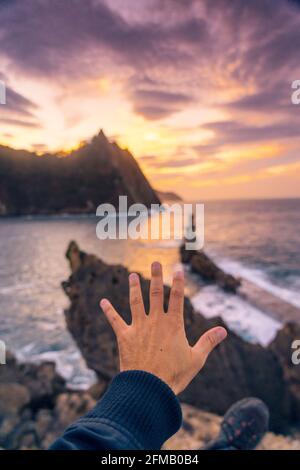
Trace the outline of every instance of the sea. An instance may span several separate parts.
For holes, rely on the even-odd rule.
[[[7,348],[15,353],[20,361],[52,360],[56,362],[58,370],[67,380],[71,387],[85,389],[95,380],[94,373],[87,369],[83,359],[65,325],[64,312],[69,302],[61,287],[61,282],[68,278],[70,271],[65,255],[69,242],[74,239],[84,251],[95,254],[106,262],[122,264],[130,270],[142,273],[145,277],[149,277],[151,261],[158,260],[164,265],[164,281],[170,285],[173,271],[181,267],[179,252],[180,240],[99,240],[96,235],[96,227],[98,220],[95,216],[63,216],[0,218],[0,339],[6,343]],[[205,219],[205,250],[224,270],[247,279],[276,296],[300,308],[300,199],[282,199],[275,200],[204,201]],[[282,324],[234,294],[227,294],[214,285],[206,285],[185,266],[186,276],[186,294],[190,296],[195,309],[208,317],[221,316],[228,326],[247,341],[267,345],[274,337]]]

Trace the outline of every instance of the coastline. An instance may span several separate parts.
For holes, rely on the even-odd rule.
[[[108,263],[119,263],[131,270],[140,272],[147,278],[150,259],[159,259],[166,267],[166,284],[170,282],[172,272],[180,263],[178,256],[178,242],[163,240],[144,243],[137,241],[121,242],[117,240],[102,242],[94,237],[96,216],[92,214],[70,215],[57,214],[50,216],[42,215],[6,218],[0,217],[1,228],[3,235],[1,242],[3,256],[0,265],[0,292],[2,296],[2,335],[10,350],[14,351],[23,361],[33,360],[55,359],[59,366],[59,370],[73,386],[83,383],[89,385],[89,375],[83,366],[75,367],[76,347],[64,331],[63,309],[66,305],[66,300],[58,283],[67,276],[68,270],[63,258],[64,251],[68,241],[75,236],[82,246]],[[207,252],[217,265],[234,276],[243,278],[245,284],[254,283],[255,296],[250,297],[243,289],[234,296],[214,290],[214,287],[204,285],[198,275],[187,275],[187,294],[191,300],[197,293],[206,303],[209,314],[207,318],[222,316],[224,320],[234,332],[247,341],[266,345],[271,341],[285,320],[283,311],[293,311],[293,319],[297,320],[298,308],[291,307],[289,300],[299,303],[300,296],[295,293],[297,284],[290,284],[285,275],[285,266],[283,266],[282,284],[274,283],[255,252],[251,251],[257,240],[238,239],[232,232],[238,232],[240,225],[232,227],[231,221],[236,219],[236,212],[221,213],[223,219],[219,219],[219,208],[213,205],[209,211],[207,225]],[[270,299],[269,291],[273,291],[272,304],[277,306],[276,315],[269,309],[263,310],[268,303],[265,298]],[[228,229],[228,233],[218,234],[225,225]],[[258,213],[257,223],[265,224]],[[206,312],[201,308],[194,308],[206,316]],[[252,257],[249,264],[246,257],[249,252]],[[224,248],[219,244],[226,236]],[[240,206],[238,200],[233,206]],[[290,229],[286,235],[289,241]],[[73,380],[76,372],[78,379]],[[253,214],[251,207],[249,214]]]
[[[4,395],[11,391],[9,406],[3,409],[4,419],[0,427],[0,444],[5,448],[28,448],[33,449],[46,448],[71,422],[93,406],[102,395],[111,379],[118,371],[117,354],[114,335],[102,316],[98,314],[97,299],[101,297],[103,291],[111,292],[116,302],[124,307],[124,293],[127,289],[128,270],[120,265],[108,265],[96,256],[81,251],[75,242],[71,242],[67,251],[71,276],[61,284],[71,303],[65,311],[67,328],[73,337],[80,353],[88,365],[96,373],[97,382],[86,390],[71,389],[49,356],[38,364],[20,363],[10,354],[7,366],[1,369],[0,391]],[[165,446],[170,449],[200,446],[209,440],[220,424],[220,418],[232,403],[246,396],[258,396],[266,402],[270,409],[272,420],[271,428],[276,434],[285,432],[291,435],[287,438],[269,433],[261,448],[300,448],[298,435],[292,435],[296,417],[294,412],[300,401],[298,390],[300,377],[290,373],[287,361],[289,353],[286,347],[299,328],[296,324],[282,327],[271,344],[265,347],[258,344],[252,344],[240,338],[230,328],[227,342],[215,351],[205,369],[180,396],[184,413],[184,426]],[[223,323],[220,317],[206,319],[202,312],[196,313],[187,297],[185,303],[187,335],[192,344],[195,338],[212,326]],[[149,280],[141,277],[142,291],[147,293]],[[224,293],[237,299],[241,297],[238,293]],[[169,287],[165,285],[165,298],[169,297]],[[238,370],[240,382],[234,381]],[[129,312],[127,305],[124,314],[128,318]],[[268,373],[269,381],[263,380]],[[206,428],[206,437],[202,434]]]
[[[300,324],[300,308],[297,307],[264,289],[256,284],[242,277],[242,284],[238,291],[238,295],[255,307],[276,320],[282,322],[294,322]]]

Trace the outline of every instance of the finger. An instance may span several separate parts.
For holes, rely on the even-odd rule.
[[[221,343],[227,336],[227,332],[225,328],[221,327],[214,327],[203,334],[195,345],[192,349],[196,356],[196,360],[199,365],[199,369],[203,367],[209,355],[217,345]]]
[[[114,308],[110,302],[106,299],[102,299],[100,303],[100,305],[107,319],[114,331],[117,337],[128,325],[126,323],[121,317],[117,311]]]
[[[129,289],[130,305],[132,317],[133,322],[141,320],[146,313],[145,312],[139,277],[137,273],[131,273],[129,277]]]
[[[179,271],[174,274],[170,297],[168,309],[168,313],[174,315],[183,316],[184,304],[184,275],[183,271]]]
[[[159,262],[153,262],[151,267],[151,271],[150,294],[150,312],[159,312],[163,311],[163,282],[162,267]]]

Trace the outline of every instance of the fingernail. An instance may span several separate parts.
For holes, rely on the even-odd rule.
[[[174,279],[176,279],[180,280],[184,279],[184,275],[183,271],[178,271],[174,273]]]
[[[100,304],[101,308],[105,308],[108,304],[108,300],[106,299],[102,299],[100,302]]]
[[[217,338],[219,342],[223,341],[227,336],[227,332],[225,328],[221,327],[219,327],[215,332]]]
[[[162,268],[161,263],[160,263],[156,261],[154,262],[153,262],[151,266],[151,270],[153,274],[158,274],[160,273]]]
[[[134,273],[131,273],[129,276],[129,282],[131,283],[135,283],[139,281],[139,277],[138,274]]]

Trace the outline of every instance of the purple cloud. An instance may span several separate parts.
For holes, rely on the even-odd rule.
[[[6,88],[6,104],[1,107],[0,122],[11,126],[34,127],[39,127],[39,123],[37,121],[34,113],[39,107],[32,101],[26,97],[15,91],[12,87],[7,84],[8,82],[7,78],[4,74],[0,72],[0,80],[4,81]]]
[[[140,114],[149,119],[159,119],[170,115],[181,109],[186,105],[192,102],[192,97],[182,93],[175,93],[161,90],[149,89],[134,89],[131,95],[132,102],[134,103],[134,108],[137,113]]]
[[[232,121],[222,121],[209,123],[202,126],[204,129],[213,131],[215,135],[213,142],[216,145],[231,145],[240,143],[268,141],[276,141],[280,139],[293,138],[299,138],[299,124],[296,122],[292,123],[288,123],[284,121],[279,123],[262,125],[260,126],[246,125],[240,122]]]
[[[211,94],[216,96],[214,106],[228,109],[231,121],[237,119],[237,113],[258,112],[268,114],[280,113],[286,121],[275,129],[285,137],[290,120],[298,120],[295,109],[289,108],[290,93],[289,84],[300,75],[299,53],[300,47],[300,9],[293,3],[283,0],[201,0],[142,0],[134,2],[126,0],[63,0],[24,1],[15,0],[10,2],[0,2],[1,55],[10,62],[10,68],[25,74],[46,77],[50,81],[57,82],[61,76],[71,81],[105,74],[114,74],[122,83],[125,94],[132,104],[134,110],[148,119],[164,119],[184,109],[191,104],[200,106]],[[244,88],[245,92],[240,98],[224,103],[217,94],[228,86]],[[11,95],[14,106],[25,113],[33,113],[34,109]],[[257,138],[268,133],[273,138],[272,131],[257,132]],[[254,129],[252,139],[256,138]]]
[[[0,123],[5,124],[11,126],[23,127],[28,128],[39,128],[40,126],[40,124],[36,122],[32,121],[28,121],[19,119],[9,118],[4,118],[0,117]]]

